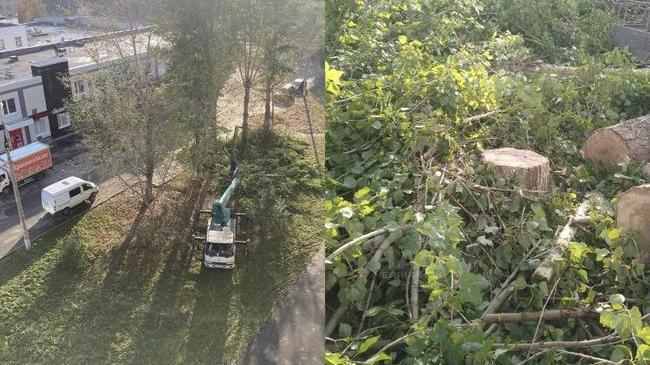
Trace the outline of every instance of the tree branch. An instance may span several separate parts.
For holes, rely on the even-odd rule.
[[[385,234],[389,232],[387,228],[383,227],[376,230],[363,235],[346,243],[340,247],[332,253],[326,258],[326,263],[331,263],[334,258],[355,245],[369,239],[379,235]]]
[[[527,322],[536,321],[540,319],[544,321],[557,320],[569,318],[581,318],[585,317],[592,318],[598,318],[600,314],[590,309],[554,309],[556,310],[536,311],[532,312],[510,313],[493,313],[484,315],[482,319],[484,323],[502,323]]]
[[[494,346],[500,348],[506,348],[514,350],[525,350],[541,348],[584,348],[610,344],[621,340],[621,338],[615,334],[611,334],[606,336],[590,340],[572,341],[554,341],[530,343],[514,343],[510,344],[504,343],[495,343]]]
[[[583,202],[578,207],[575,215],[571,217],[558,236],[553,246],[545,258],[536,269],[533,274],[532,279],[538,281],[550,281],[554,274],[554,269],[553,262],[561,259],[561,253],[569,246],[570,242],[575,235],[578,229],[578,223],[589,222],[589,217],[587,213],[588,209],[595,199],[601,198],[599,194],[593,193]]]

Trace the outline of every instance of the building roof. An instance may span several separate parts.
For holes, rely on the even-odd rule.
[[[62,47],[66,52],[60,56],[54,49],[46,49],[26,54],[18,55],[18,60],[13,60],[9,57],[0,57],[0,87],[1,85],[32,77],[31,65],[45,63],[51,63],[59,61],[63,58],[67,60],[70,69],[77,67],[94,64],[98,62],[103,62],[118,58],[118,53],[115,45],[119,45],[122,49],[123,54],[129,54],[131,47],[126,44],[128,37],[124,36],[120,38],[109,40],[100,40],[89,42],[84,45]],[[144,35],[140,35],[139,43],[140,53],[146,49],[146,41]]]

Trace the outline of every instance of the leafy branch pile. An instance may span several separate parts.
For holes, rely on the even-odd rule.
[[[630,187],[644,182],[639,165],[624,164],[616,175],[581,159],[578,151],[589,131],[650,112],[650,73],[635,71],[624,51],[607,50],[552,32],[545,35],[549,41],[543,50],[531,47],[529,40],[495,20],[507,15],[498,1],[427,1],[381,0],[368,5],[360,1],[329,1],[327,19],[341,25],[335,36],[329,38],[326,86],[328,93],[326,237],[328,261],[326,268],[327,336],[326,363],[483,364],[608,362],[615,363],[643,363],[650,358],[650,329],[642,314],[649,313],[645,265],[639,260],[634,238],[615,228],[612,199]],[[522,188],[479,159],[482,150],[499,147],[531,149],[551,159],[551,192],[548,198]],[[570,221],[575,233],[561,259],[552,263],[555,274],[550,282],[532,280],[533,273],[555,245],[557,232]],[[533,70],[524,67],[534,55],[551,62],[569,45],[581,52],[579,67]],[[604,9],[600,16],[564,24],[583,39],[598,39],[607,28],[581,25],[607,19]],[[539,7],[526,10],[542,24],[554,15],[545,8],[559,2],[538,0]],[[571,221],[579,205],[595,192],[601,195],[585,205],[586,219]],[[514,313],[501,318],[493,313]],[[539,321],[541,311],[547,320]]]

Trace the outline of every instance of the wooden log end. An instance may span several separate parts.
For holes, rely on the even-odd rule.
[[[485,150],[481,156],[481,162],[494,164],[498,170],[508,178],[512,178],[521,174],[521,187],[525,189],[546,192],[548,191],[548,181],[550,173],[549,159],[533,151],[510,148],[500,148],[496,149]]]
[[[617,133],[610,129],[600,129],[591,133],[585,142],[581,151],[582,156],[586,159],[600,163],[609,169],[615,169],[617,165],[630,159],[630,151],[624,139]]]
[[[616,223],[618,228],[621,228],[624,233],[629,233],[638,232],[640,235],[640,239],[637,245],[641,255],[641,259],[647,263],[650,263],[650,184],[638,186],[633,187],[620,196],[617,203],[616,210]]]

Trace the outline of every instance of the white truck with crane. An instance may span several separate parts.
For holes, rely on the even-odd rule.
[[[211,209],[207,210],[200,210],[200,213],[210,214],[208,221],[205,237],[199,236],[194,236],[194,239],[201,241],[204,245],[203,254],[203,262],[205,267],[210,268],[231,269],[235,268],[236,244],[247,244],[249,241],[244,241],[236,240],[238,217],[244,216],[244,214],[231,212],[231,208],[228,206],[236,188],[239,184],[241,180],[237,168],[234,168],[232,181],[228,187],[221,196],[212,203]]]

